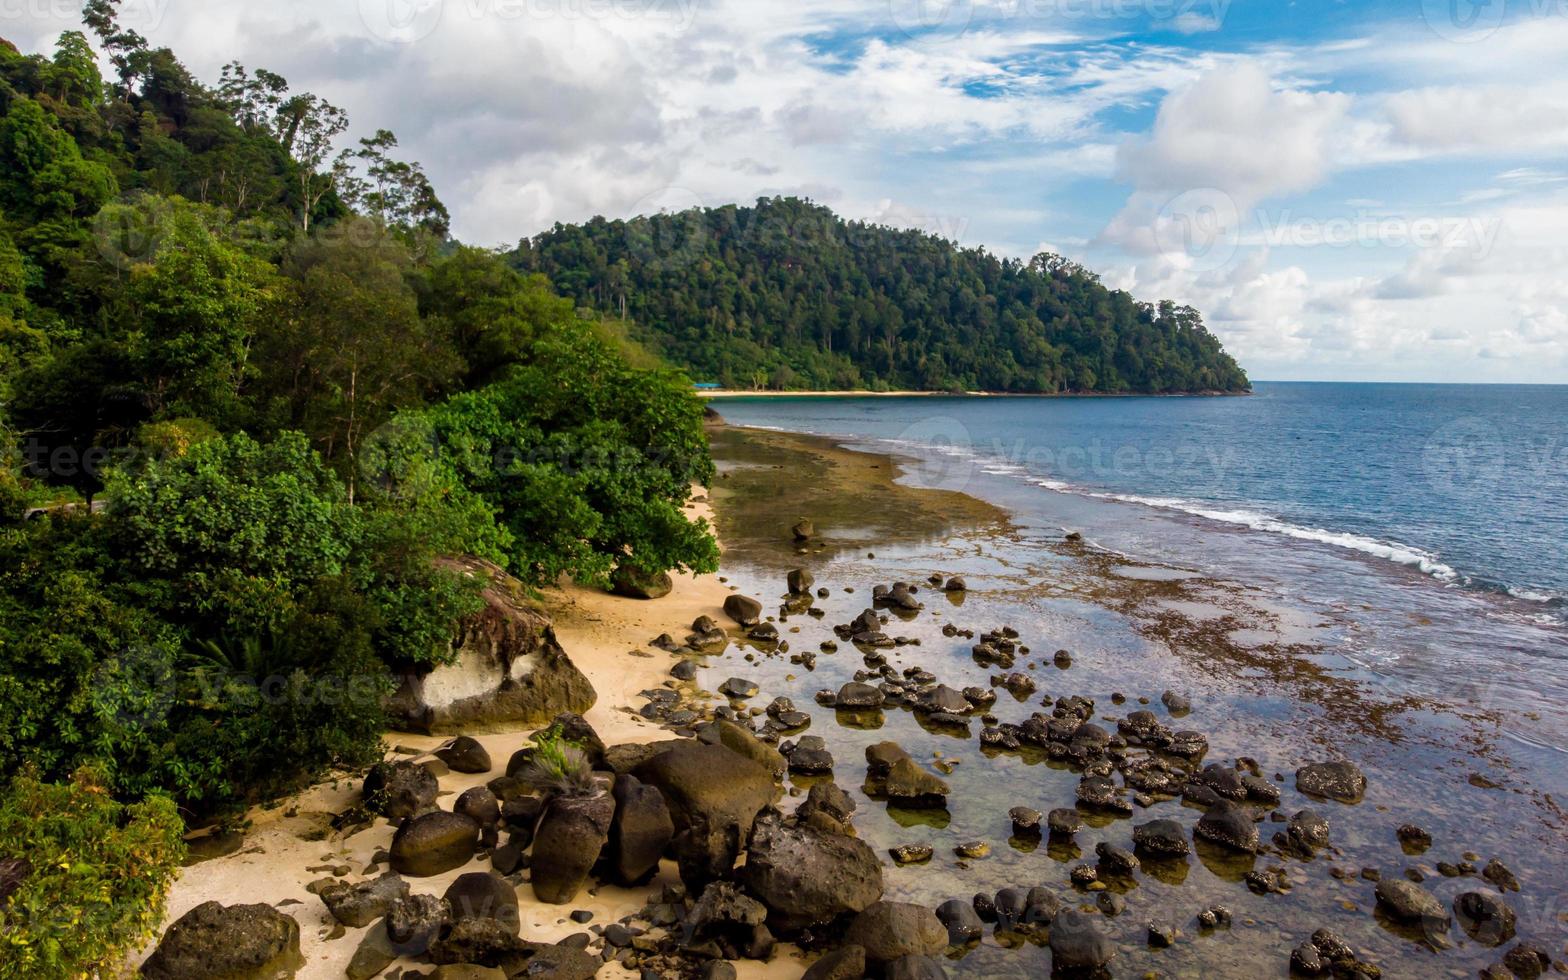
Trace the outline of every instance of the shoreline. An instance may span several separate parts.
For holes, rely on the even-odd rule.
[[[1040,399],[1184,398],[1243,397],[1254,395],[1252,391],[1133,392],[1010,392],[978,390],[956,392],[946,391],[910,390],[887,391],[853,390],[752,391],[729,389],[715,390],[699,390],[694,392],[699,398],[711,400],[786,398],[987,398]]]

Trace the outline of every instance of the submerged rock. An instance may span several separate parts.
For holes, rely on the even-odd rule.
[[[1101,930],[1092,917],[1074,909],[1059,914],[1051,925],[1049,939],[1053,969],[1096,969],[1104,966],[1116,956],[1115,945]]]
[[[845,934],[846,942],[862,947],[869,962],[886,964],[909,955],[936,955],[944,951],[948,944],[948,930],[931,910],[919,905],[879,901],[858,914]]]
[[[1297,790],[1309,796],[1332,800],[1347,804],[1361,803],[1367,784],[1365,776],[1354,764],[1347,762],[1327,762],[1307,765],[1297,770],[1295,778]]]

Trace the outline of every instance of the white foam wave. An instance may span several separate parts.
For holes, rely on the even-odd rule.
[[[1207,519],[1352,550],[1416,569],[1443,582],[1458,582],[1461,577],[1457,571],[1434,555],[1416,547],[1347,532],[1296,525],[1261,512],[1245,509],[1226,509],[1180,498],[1098,492],[1070,486],[1059,481],[1035,480],[1036,485],[1061,492],[1182,512]]]

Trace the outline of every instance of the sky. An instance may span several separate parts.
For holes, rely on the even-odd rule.
[[[1020,259],[1045,250],[1069,256],[1140,299],[1192,303],[1254,379],[1568,383],[1568,0],[768,0],[121,0],[122,22],[174,51],[199,78],[213,84],[226,61],[267,68],[349,110],[354,138],[391,128],[405,157],[422,161],[453,214],[454,235],[473,244],[509,246],[554,224],[792,195],[810,198],[847,216],[921,230]],[[75,0],[0,0],[0,34],[25,50],[48,50],[59,33],[80,26]]]

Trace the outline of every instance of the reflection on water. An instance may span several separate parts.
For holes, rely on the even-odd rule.
[[[1568,856],[1560,813],[1530,771],[1499,746],[1494,721],[1438,701],[1377,687],[1336,646],[1356,629],[1353,616],[1329,623],[1241,585],[1175,573],[1074,544],[961,495],[922,493],[898,485],[887,461],[773,434],[719,431],[714,446],[724,477],[714,489],[730,585],[780,612],[787,568],[807,567],[829,594],[814,601],[823,616],[775,615],[792,651],[811,651],[867,606],[874,586],[899,580],[920,584],[933,574],[965,576],[970,590],[957,602],[927,587],[916,593],[925,606],[888,629],[919,642],[884,651],[894,669],[925,668],[950,687],[989,686],[998,670],[974,662],[970,638],[944,635],[944,625],[978,633],[1010,625],[1029,649],[1012,668],[1033,678],[1038,689],[1021,702],[1000,688],[992,710],[1001,721],[1019,723],[1059,697],[1078,695],[1095,701],[1094,721],[1107,728],[1142,707],[1166,723],[1203,732],[1211,745],[1205,763],[1251,759],[1284,799],[1258,829],[1265,843],[1295,811],[1311,806],[1330,820],[1332,846],[1309,860],[1276,850],[1241,857],[1200,842],[1185,859],[1146,860],[1137,872],[1079,889],[1068,876],[1104,842],[1131,849],[1133,825],[1163,816],[1191,831],[1203,811],[1174,799],[1136,808],[1130,820],[1089,812],[1074,839],[1014,839],[1008,809],[1022,805],[1044,812],[1073,805],[1080,773],[1041,752],[981,749],[978,718],[968,730],[926,724],[907,708],[854,713],[820,707],[812,695],[851,680],[866,667],[851,643],[818,656],[812,670],[779,652],[744,663],[740,646],[710,661],[701,683],[709,687],[734,674],[762,687],[752,706],[788,695],[830,745],[838,784],[856,796],[858,833],[880,852],[904,844],[929,844],[935,855],[926,865],[886,866],[890,897],[930,904],[1009,886],[1047,885],[1070,904],[1094,911],[1099,890],[1123,896],[1126,909],[1101,921],[1118,944],[1115,976],[1283,976],[1291,948],[1322,926],[1336,931],[1390,976],[1469,977],[1501,956],[1452,929],[1441,952],[1374,914],[1373,876],[1413,876],[1447,905],[1461,892],[1491,888],[1475,874],[1443,874],[1497,857],[1518,875],[1522,891],[1508,894],[1520,936],[1560,955],[1568,929]],[[863,792],[865,747],[892,739],[953,788],[946,810],[905,810],[872,800]],[[1033,936],[988,933],[981,945],[963,951],[955,976],[1041,977],[1050,957]],[[1369,778],[1364,802],[1354,806],[1310,800],[1296,792],[1290,775],[1302,764],[1336,758],[1354,759]],[[1403,823],[1417,823],[1434,836],[1431,851],[1407,855],[1394,832]],[[799,548],[787,529],[800,516],[812,517],[821,537]],[[1166,690],[1190,697],[1192,712],[1175,724],[1160,700]],[[1204,929],[1195,916],[1216,903],[1234,912],[1230,925]],[[960,862],[954,846],[977,839],[992,844],[989,856]],[[1173,926],[1178,935],[1171,949],[1150,948],[1150,924]],[[1248,872],[1268,872],[1283,891],[1261,895],[1248,887]],[[1069,669],[1054,665],[1058,649],[1072,651]]]

